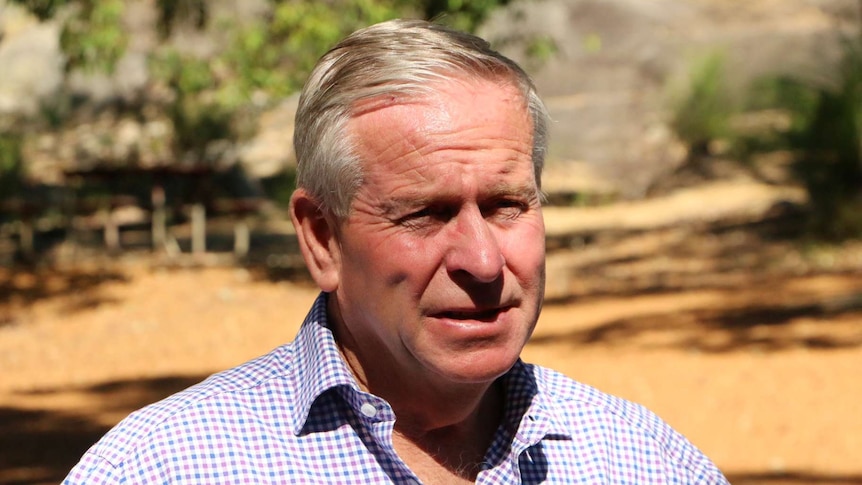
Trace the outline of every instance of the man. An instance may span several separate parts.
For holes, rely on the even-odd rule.
[[[547,369],[522,363],[518,358],[538,319],[544,290],[544,229],[540,201],[540,177],[545,149],[546,113],[528,76],[517,65],[493,51],[481,39],[421,21],[391,21],[355,32],[323,57],[309,79],[300,100],[294,137],[298,163],[298,187],[291,200],[291,215],[308,269],[322,291],[294,342],[131,415],[90,450],[67,478],[67,483],[539,483],[727,483],[715,466],[686,440],[645,409],[597,391]]]

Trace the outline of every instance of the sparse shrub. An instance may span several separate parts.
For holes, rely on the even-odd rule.
[[[77,2],[74,6],[74,15],[69,16],[63,24],[60,42],[67,59],[67,68],[79,67],[85,70],[112,72],[125,50],[128,39],[121,20],[125,4],[120,0],[91,0]]]
[[[672,116],[670,125],[677,135],[688,147],[693,158],[708,154],[710,143],[717,140],[724,139],[731,135],[729,119],[736,109],[726,84],[725,73],[725,57],[717,52],[697,60],[689,71],[688,84],[672,95]]]
[[[424,14],[425,18],[437,20],[454,28],[470,32],[474,32],[493,10],[501,6],[508,4],[510,0],[424,0],[420,2],[413,2],[409,0],[397,0],[401,5],[420,4]]]
[[[21,172],[23,167],[22,146],[22,138],[20,135],[7,133],[0,133],[0,201],[19,192],[21,187]]]
[[[690,72],[689,85],[674,99],[671,126],[690,149],[689,164],[694,163],[710,154],[710,147],[713,142],[721,140],[731,148],[729,152],[744,164],[759,153],[783,150],[793,154],[792,175],[807,190],[809,201],[807,230],[810,236],[818,239],[835,241],[862,236],[862,36],[844,39],[844,54],[840,67],[831,84],[817,84],[799,77],[777,76],[760,79],[748,89],[746,105],[737,107],[726,86],[723,55],[713,54],[696,63]],[[731,119],[744,111],[748,113],[779,110],[789,122],[783,126],[746,132],[735,129]]]
[[[844,39],[844,53],[836,83],[830,86],[815,85],[799,79],[784,77],[761,80],[753,91],[756,108],[780,108],[789,113],[791,122],[789,128],[773,138],[774,148],[786,148],[794,153],[793,175],[806,187],[810,202],[810,214],[808,228],[812,236],[829,240],[840,240],[862,236],[862,39]],[[749,148],[767,149],[771,143],[762,143]]]

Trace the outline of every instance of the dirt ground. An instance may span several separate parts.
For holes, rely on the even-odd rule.
[[[862,484],[862,248],[858,242],[831,249],[805,249],[755,225],[676,226],[615,236],[591,235],[549,254],[549,284],[557,285],[523,358],[558,369],[579,380],[648,406],[702,448],[736,484]],[[127,257],[116,259],[101,258],[47,269],[0,269],[0,484],[57,483],[89,445],[132,410],[193,384],[211,373],[241,363],[291,339],[317,291],[305,282],[279,279],[258,270],[217,264],[165,265],[151,258]]]

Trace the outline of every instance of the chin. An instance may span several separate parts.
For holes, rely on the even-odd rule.
[[[471,352],[471,355],[460,358],[453,358],[445,363],[445,368],[438,369],[451,381],[466,384],[476,384],[491,383],[510,370],[520,356],[517,352],[497,350],[490,352],[486,350],[481,352]]]

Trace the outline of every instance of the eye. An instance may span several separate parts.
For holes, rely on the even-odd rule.
[[[527,202],[517,199],[505,198],[496,200],[483,209],[483,215],[486,217],[495,217],[505,219],[514,219],[529,209],[529,205]]]
[[[398,224],[410,227],[417,228],[429,226],[434,224],[447,222],[453,218],[457,210],[450,207],[442,205],[431,205],[410,213],[402,217],[397,220]]]

